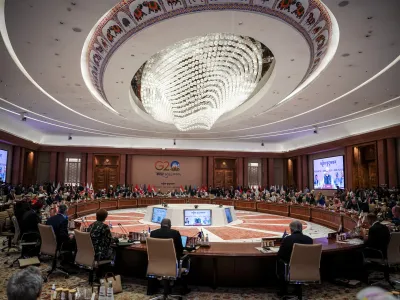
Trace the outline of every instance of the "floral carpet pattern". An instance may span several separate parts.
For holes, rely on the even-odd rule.
[[[208,235],[211,242],[257,242],[264,237],[281,237],[284,232],[290,232],[289,225],[294,219],[289,217],[268,214],[256,212],[240,211],[236,211],[236,215],[238,220],[235,224],[220,227],[208,226],[200,226],[195,228],[181,227],[172,227],[180,231],[181,235],[194,236],[201,228],[204,233]],[[144,224],[143,219],[147,210],[143,208],[135,208],[133,209],[125,209],[110,211],[107,220],[108,224],[112,226],[112,232],[117,233],[122,233],[122,229],[117,224],[121,224],[127,231],[136,232],[158,229],[160,225],[150,224],[151,225]],[[303,232],[313,238],[326,237],[331,230],[323,226],[309,222],[301,221],[303,225]],[[93,214],[86,217],[86,222],[89,224],[95,221],[95,215]],[[80,222],[80,219],[75,220]]]

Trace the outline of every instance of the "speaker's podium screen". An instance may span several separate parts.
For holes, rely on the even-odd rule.
[[[160,208],[153,208],[152,221],[152,222],[157,223],[161,223],[162,220],[166,217],[167,211],[166,209]]]
[[[208,226],[212,224],[211,211],[212,210],[199,210],[195,209],[197,210],[184,210],[184,225],[187,226]]]

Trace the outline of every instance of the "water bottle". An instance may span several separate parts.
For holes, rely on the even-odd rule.
[[[100,280],[99,296],[98,300],[107,300],[105,284],[105,280],[103,279]]]
[[[209,242],[209,238],[208,234],[206,234],[205,241],[207,244]]]
[[[114,300],[113,291],[112,281],[110,281],[108,282],[107,295],[107,300]]]
[[[57,296],[56,292],[56,288],[55,284],[52,284],[51,293],[51,300],[55,300]]]

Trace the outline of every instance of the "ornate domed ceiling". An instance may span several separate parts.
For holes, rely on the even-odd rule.
[[[284,0],[161,0],[155,1],[127,0],[123,1],[95,0],[56,1],[52,0],[0,0],[1,61],[0,90],[0,105],[1,125],[3,130],[40,143],[58,145],[70,144],[139,147],[170,147],[172,138],[178,140],[177,147],[192,148],[283,151],[399,124],[399,69],[400,38],[398,31],[400,2],[393,0],[384,5],[377,1],[367,0],[361,5],[354,1]],[[226,62],[234,60],[239,63],[244,55],[249,56],[252,67],[236,73]],[[239,41],[231,50],[224,49],[224,41]],[[255,47],[240,54],[235,50],[246,44]],[[224,63],[211,64],[203,58],[211,56]],[[187,53],[179,47],[189,42],[193,45]],[[220,73],[219,84],[206,85]],[[27,123],[19,122],[21,112],[26,112]],[[215,36],[223,37],[215,52]],[[312,134],[316,126],[320,134]],[[67,139],[69,133],[73,135],[73,141]],[[216,90],[210,94],[211,87]]]

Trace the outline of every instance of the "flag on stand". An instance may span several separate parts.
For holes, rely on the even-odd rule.
[[[180,192],[181,192],[185,191],[183,190],[183,186],[181,184],[180,188]]]
[[[137,183],[135,187],[135,191],[136,193],[139,189],[139,187]]]

